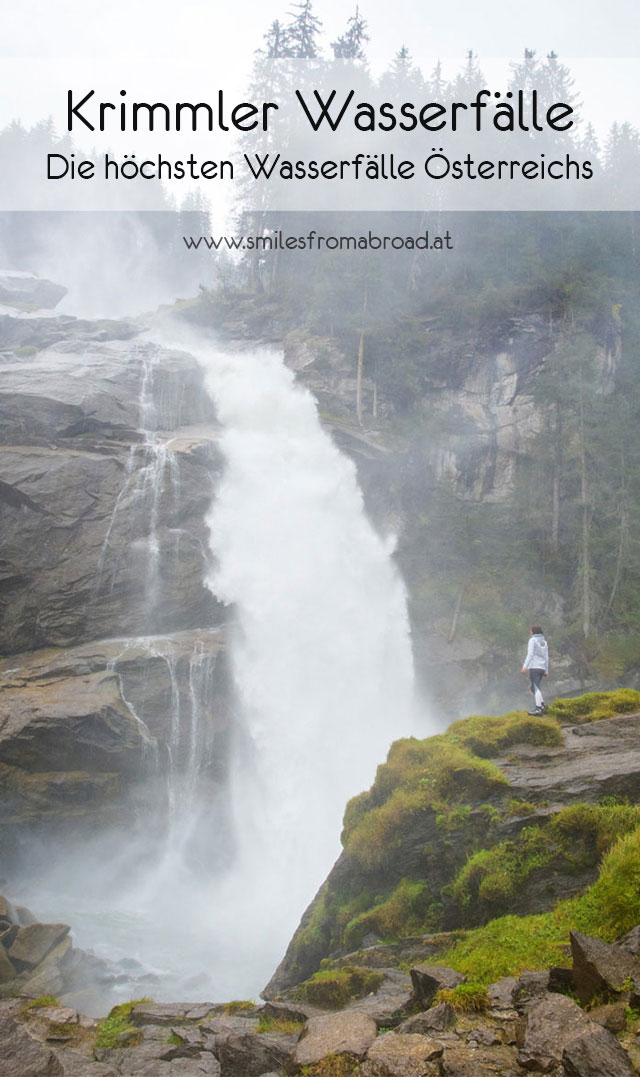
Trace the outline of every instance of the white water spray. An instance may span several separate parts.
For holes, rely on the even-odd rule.
[[[265,976],[272,972],[304,908],[327,873],[339,849],[341,819],[347,798],[368,787],[393,738],[411,733],[414,684],[405,591],[392,560],[393,541],[380,538],[366,517],[353,463],[340,453],[321,426],[312,395],[298,386],[278,353],[265,350],[231,354],[216,350],[199,354],[223,430],[220,444],[227,466],[209,517],[211,548],[217,567],[207,582],[217,596],[235,607],[239,627],[233,653],[233,666],[247,742],[236,750],[232,790],[238,848],[237,860],[220,896],[228,903],[223,917],[231,931],[237,925],[237,944],[258,955]]]

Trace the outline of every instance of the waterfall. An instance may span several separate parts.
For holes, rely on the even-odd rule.
[[[140,566],[141,634],[106,643],[112,650],[107,672],[120,678],[121,692],[147,748],[147,782],[134,789],[139,810],[126,838],[120,831],[95,836],[59,861],[42,858],[37,912],[43,919],[70,919],[79,943],[122,965],[110,1003],[145,993],[158,1000],[254,998],[272,975],[301,916],[337,856],[345,801],[370,785],[391,741],[413,729],[413,670],[405,591],[393,560],[394,538],[380,536],[367,518],[355,468],[322,427],[313,397],[301,387],[276,350],[224,351],[198,339],[185,342],[199,362],[219,420],[216,434],[224,465],[208,514],[209,548],[202,551],[209,589],[230,608],[230,656],[224,653],[221,631],[205,626],[165,635],[160,589],[167,577],[166,515],[180,499],[180,468],[156,422],[153,361],[143,357],[139,401],[141,440],[132,447],[100,551],[98,594],[110,593],[120,560],[143,543],[146,560]],[[230,698],[227,684],[229,665],[234,683]]]
[[[222,427],[220,446],[226,466],[208,518],[214,568],[207,582],[216,596],[234,607],[237,627],[231,653],[239,716],[230,782],[237,850],[234,866],[215,898],[226,931],[235,932],[235,948],[252,954],[266,980],[283,952],[303,910],[326,875],[338,853],[342,814],[348,798],[369,786],[392,740],[412,732],[413,671],[405,590],[392,558],[393,539],[379,537],[366,516],[353,462],[341,454],[322,427],[312,395],[298,385],[277,351],[228,352],[195,348]]]

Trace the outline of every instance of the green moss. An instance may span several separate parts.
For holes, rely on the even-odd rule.
[[[294,997],[328,1009],[338,1009],[352,999],[359,998],[376,991],[384,980],[383,974],[369,969],[346,966],[340,969],[323,969],[317,972],[309,979],[296,987]]]
[[[433,960],[456,969],[479,983],[491,983],[504,976],[516,975],[525,969],[540,969],[563,963],[571,928],[612,942],[640,922],[640,826],[616,842],[604,858],[598,879],[583,895],[558,903],[554,909],[546,913],[521,917],[510,915],[501,917],[469,932],[453,946],[440,952]]]
[[[489,998],[486,985],[472,981],[457,986],[451,989],[442,989],[437,992],[433,1004],[444,1003],[449,1003],[453,1009],[459,1012],[485,1012],[489,1006]]]
[[[50,994],[46,994],[38,997],[25,1003],[24,1010],[30,1010],[51,1007],[56,1007],[60,1006],[60,1002],[56,996]]]
[[[547,832],[548,828],[536,827],[526,827],[516,840],[503,842],[489,849],[483,849],[470,856],[463,868],[459,871],[451,887],[451,894],[464,908],[479,903],[493,907],[508,906],[522,889],[531,873],[549,863],[557,852]]]
[[[296,1020],[282,1016],[274,1016],[272,1017],[260,1015],[257,1030],[258,1033],[270,1033],[275,1032],[287,1035],[294,1035],[299,1033],[304,1026],[305,1022],[301,1020]]]
[[[363,868],[370,870],[382,867],[391,859],[412,816],[444,808],[454,803],[487,796],[508,783],[500,771],[491,763],[473,756],[468,750],[440,735],[424,741],[409,739],[395,742],[390,751],[387,762],[380,767],[370,794],[370,803],[379,805],[362,815],[351,830],[345,829],[345,846],[348,852]]]
[[[255,1008],[255,1003],[250,1000],[233,1000],[224,1004],[223,1009],[224,1013],[228,1015],[232,1015],[240,1012],[252,1010]]]
[[[450,888],[451,895],[459,904],[463,922],[479,922],[489,914],[494,916],[508,909],[524,890],[531,875],[553,864],[554,868],[570,874],[596,864],[602,855],[622,836],[640,825],[640,806],[614,802],[605,804],[580,803],[562,810],[549,821],[523,828],[517,837],[473,853],[457,874]]]
[[[557,699],[549,709],[549,714],[565,722],[578,723],[591,722],[616,716],[640,711],[640,692],[629,689],[621,689],[611,692],[598,692],[588,693],[578,697]]]
[[[152,1002],[150,998],[144,997],[139,999],[126,1002],[112,1008],[107,1018],[99,1022],[95,1046],[101,1048],[113,1048],[123,1046],[121,1037],[131,1036],[125,1046],[132,1046],[141,1039],[139,1031],[129,1020],[131,1012],[136,1005]]]
[[[183,1038],[179,1036],[173,1029],[167,1038],[167,1043],[176,1046],[182,1046],[185,1042]]]
[[[555,746],[563,744],[562,734],[557,722],[552,718],[538,718],[526,715],[521,712],[513,712],[502,717],[472,716],[453,723],[447,730],[447,736],[453,741],[460,744],[482,758],[489,758],[500,754],[510,747],[519,744],[526,744]]]
[[[360,945],[367,932],[374,932],[384,939],[392,939],[425,931],[425,922],[432,899],[430,888],[426,883],[405,878],[400,882],[391,895],[366,911],[354,917],[347,923],[344,933],[344,945],[348,950]]]
[[[505,816],[509,818],[533,815],[536,813],[536,805],[529,801],[514,798],[508,801],[505,811]]]

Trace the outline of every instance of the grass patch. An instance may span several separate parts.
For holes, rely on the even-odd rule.
[[[131,1012],[136,1005],[152,1002],[150,998],[145,997],[123,1003],[112,1008],[108,1016],[102,1021],[98,1023],[98,1029],[95,1044],[97,1048],[112,1048],[124,1046],[119,1037],[124,1037],[130,1034],[131,1039],[125,1046],[133,1046],[136,1042],[140,1042],[141,1035],[138,1029],[129,1020]]]
[[[541,969],[563,964],[566,957],[563,948],[569,941],[569,930],[574,929],[610,942],[623,935],[640,921],[640,826],[633,832],[619,839],[605,856],[597,881],[580,896],[560,902],[550,912],[522,917],[509,915],[498,918],[483,926],[470,931],[453,946],[440,952],[433,960],[464,973],[472,981],[487,984],[509,975],[517,975],[525,969]]]
[[[440,1003],[449,1003],[456,1012],[476,1013],[485,1012],[489,1006],[489,998],[487,989],[485,985],[477,982],[468,982],[459,985],[454,988],[443,988],[438,991],[434,1000],[434,1005]]]
[[[318,1063],[302,1066],[299,1072],[301,1077],[353,1077],[361,1072],[359,1062],[353,1055],[347,1054],[328,1055]]]
[[[640,711],[640,692],[632,689],[620,689],[612,692],[599,692],[587,693],[578,697],[557,699],[549,709],[549,715],[557,718],[565,723],[580,724]]]
[[[367,932],[374,932],[383,938],[392,939],[404,935],[422,933],[432,900],[431,891],[426,883],[405,878],[401,880],[390,896],[373,907],[355,916],[346,924],[344,932],[344,945],[349,949],[359,947]]]
[[[227,1015],[231,1015],[242,1012],[253,1010],[255,1007],[255,1003],[250,1000],[233,1000],[223,1005],[223,1012]]]
[[[612,797],[606,803],[596,804],[580,803],[561,810],[552,819],[522,829],[517,837],[472,854],[457,874],[450,888],[451,895],[459,904],[462,921],[469,922],[469,913],[475,923],[489,915],[494,916],[508,909],[525,889],[530,878],[534,873],[550,866],[571,875],[594,866],[618,839],[640,825],[640,806],[618,802]]]
[[[50,994],[46,994],[38,997],[25,1003],[23,1008],[25,1012],[31,1010],[52,1007],[57,1007],[61,1005],[60,1002],[56,996]]]
[[[270,1016],[260,1015],[257,1030],[258,1033],[280,1033],[286,1035],[296,1035],[301,1031],[305,1023],[303,1020],[296,1020],[292,1018],[287,1018],[283,1016]]]
[[[485,798],[509,783],[498,769],[486,760],[475,757],[465,748],[452,742],[443,734],[421,741],[409,737],[392,744],[386,763],[379,767],[374,785],[367,795],[369,810],[363,811],[364,802],[360,797],[356,806],[346,808],[343,838],[347,852],[366,870],[378,869],[392,859],[399,843],[399,837],[413,816],[430,811],[444,811],[451,805],[469,799]]]
[[[512,746],[521,744],[558,746],[563,743],[562,732],[557,722],[552,718],[536,718],[517,711],[498,718],[483,716],[472,716],[453,723],[448,729],[446,734],[454,743],[458,743],[480,757],[489,758],[499,755]]]
[[[321,969],[309,979],[296,987],[292,997],[303,1000],[327,1009],[339,1009],[352,999],[361,998],[377,990],[384,980],[383,974],[373,970],[351,966],[346,966],[340,969]]]

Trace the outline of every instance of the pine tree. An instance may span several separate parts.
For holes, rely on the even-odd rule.
[[[294,7],[294,11],[289,13],[292,20],[285,28],[285,55],[298,59],[314,59],[319,57],[320,52],[317,40],[321,32],[322,22],[313,14],[311,0],[301,0]]]
[[[369,39],[367,32],[367,24],[360,14],[357,5],[354,14],[349,18],[345,33],[331,43],[335,59],[365,60],[364,45]]]

